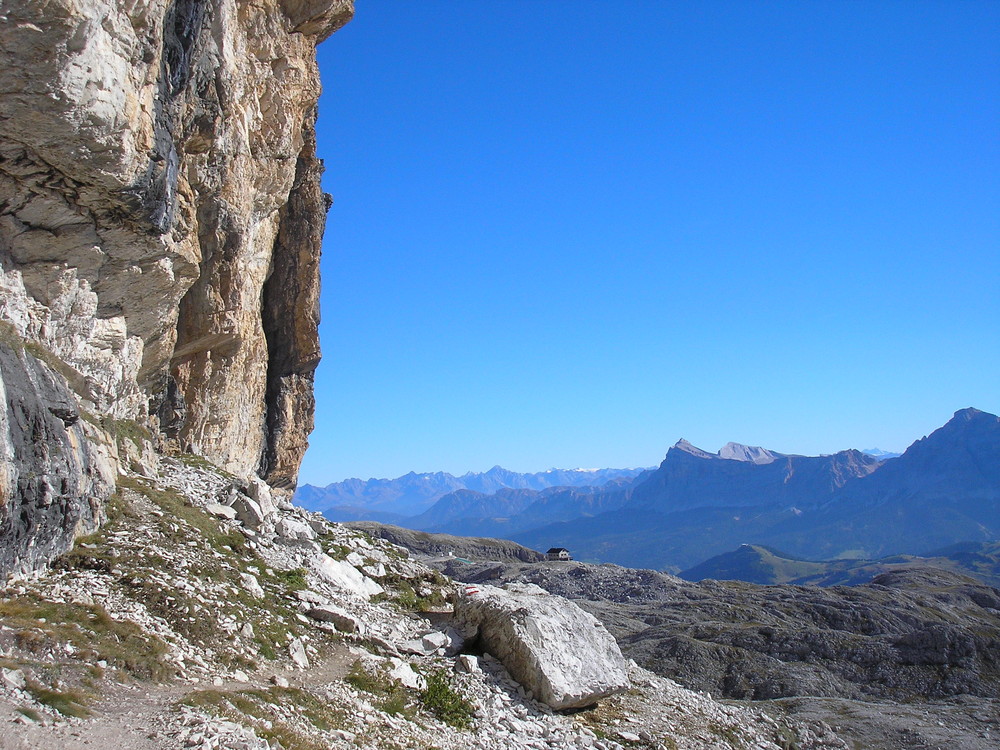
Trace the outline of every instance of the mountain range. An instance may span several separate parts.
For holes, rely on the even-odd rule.
[[[781,456],[765,464],[727,459],[700,451],[682,442],[670,450],[659,468],[630,490],[630,497],[616,510],[514,534],[511,538],[529,547],[542,548],[556,544],[570,548],[578,558],[612,562],[637,567],[682,570],[747,543],[766,545],[807,560],[872,559],[900,554],[922,554],[961,542],[984,542],[1000,539],[1000,418],[972,408],[958,411],[947,424],[911,445],[900,457],[880,462],[856,450],[820,457]]]
[[[307,486],[300,491],[300,502],[333,518],[382,521],[429,532],[510,539],[537,550],[563,545],[578,559],[679,572],[750,543],[782,550],[787,557],[805,560],[875,560],[896,555],[922,555],[961,542],[980,543],[1000,539],[1000,418],[971,408],[958,411],[946,425],[914,443],[899,457],[881,458],[853,449],[822,456],[800,456],[731,442],[713,454],[680,439],[670,450],[658,468],[650,470],[611,470],[518,475],[496,467],[483,475],[411,474],[399,479],[338,484],[321,491]],[[571,478],[576,486],[556,485]],[[385,518],[386,507],[399,515]]]
[[[436,501],[452,492],[466,490],[482,496],[492,496],[504,490],[530,490],[539,491],[554,487],[583,487],[598,486],[614,480],[631,480],[642,473],[645,469],[555,469],[534,473],[519,473],[496,466],[485,472],[471,472],[458,476],[445,472],[420,473],[412,472],[394,479],[349,479],[322,487],[306,484],[299,487],[295,495],[296,503],[310,510],[320,512],[333,521],[369,520],[391,522],[418,515],[429,509]],[[502,503],[505,497],[501,496],[496,502]]]

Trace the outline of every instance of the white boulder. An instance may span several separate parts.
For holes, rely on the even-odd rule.
[[[259,599],[264,598],[265,592],[261,586],[257,578],[252,573],[241,572],[240,577],[243,588],[252,596]]]
[[[312,528],[309,524],[289,518],[282,518],[275,523],[275,533],[282,538],[293,540],[314,540],[316,535]]]
[[[212,515],[217,517],[229,520],[234,520],[237,516],[237,512],[233,507],[217,503],[211,503],[204,507],[206,511]]]
[[[247,527],[254,530],[259,530],[264,521],[265,515],[259,504],[247,496],[240,493],[234,493],[232,507],[236,514],[236,518],[239,520]]]
[[[627,664],[613,638],[598,620],[567,599],[549,594],[537,586],[509,584],[506,590],[484,585],[459,594],[455,608],[455,617],[460,623],[477,628],[481,648],[500,660],[512,677],[539,700],[558,710],[588,706],[607,696],[623,691],[630,686]]]
[[[251,477],[246,488],[246,494],[255,501],[260,508],[264,517],[272,516],[276,512],[277,507],[274,501],[270,486],[263,480],[257,477]]]
[[[302,639],[296,638],[289,642],[288,649],[289,655],[293,663],[300,669],[308,669],[310,664]]]
[[[388,673],[391,678],[397,680],[406,687],[412,689],[423,689],[426,685],[424,678],[415,672],[409,664],[396,657],[390,658],[391,667]]]
[[[346,562],[335,560],[327,555],[323,554],[316,557],[314,564],[317,574],[326,581],[345,591],[366,599],[383,592],[384,588],[371,579],[365,576],[353,566]]]
[[[321,604],[307,610],[306,614],[310,617],[318,621],[331,623],[335,626],[337,630],[348,633],[363,632],[363,624],[355,617],[346,611],[331,604]]]

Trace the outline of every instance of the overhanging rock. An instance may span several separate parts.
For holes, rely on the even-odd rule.
[[[626,662],[613,638],[598,620],[569,600],[548,593],[534,585],[510,584],[504,589],[488,586],[477,586],[459,594],[455,609],[455,617],[460,623],[477,628],[481,647],[500,660],[514,679],[533,692],[537,699],[558,710],[588,706],[603,698],[630,687]]]

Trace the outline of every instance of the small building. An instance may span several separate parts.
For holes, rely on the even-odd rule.
[[[570,555],[568,549],[559,547],[560,548],[553,547],[548,550],[546,554],[546,561],[568,561],[572,560]]]

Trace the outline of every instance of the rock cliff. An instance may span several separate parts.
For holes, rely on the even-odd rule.
[[[351,0],[129,0],[3,0],[0,7],[0,310],[5,340],[0,445],[19,460],[6,463],[0,493],[3,510],[0,547],[36,548],[26,567],[64,548],[75,532],[94,528],[113,483],[116,462],[141,456],[155,461],[150,442],[162,451],[196,453],[239,476],[259,475],[275,488],[291,490],[313,421],[312,378],[318,359],[318,255],[329,197],[319,188],[322,165],[315,156],[314,124],[319,85],[314,46],[352,17]],[[1,573],[15,568],[9,555],[0,560]],[[18,439],[35,443],[34,453],[17,446]],[[19,438],[14,424],[35,426]],[[135,446],[120,444],[125,429]]]

